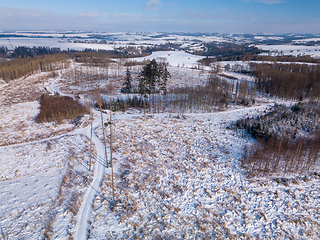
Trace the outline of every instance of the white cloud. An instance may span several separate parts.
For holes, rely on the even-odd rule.
[[[60,14],[53,12],[44,11],[28,9],[10,8],[0,8],[0,29],[3,30],[70,30],[75,29],[80,30],[84,30],[92,28],[92,25],[99,27],[98,23],[95,18],[91,17],[84,17]],[[105,26],[106,24],[100,25]]]
[[[159,5],[161,5],[161,0],[149,0],[149,1],[145,3],[144,8],[144,10],[151,11],[155,11],[157,10]]]
[[[286,0],[242,0],[242,2],[247,3],[254,2],[258,2],[271,5],[274,4],[286,3]]]
[[[247,14],[238,16],[230,13],[230,15],[223,13],[217,14],[202,12],[189,12],[185,11],[178,13],[162,15],[156,14],[128,14],[121,13],[103,14],[101,12],[99,18],[89,17],[81,17],[78,15],[66,15],[53,12],[26,9],[8,8],[4,8],[0,7],[0,30],[4,31],[9,30],[33,30],[37,31],[44,30],[55,30],[59,31],[66,30],[95,31],[105,31],[109,32],[116,31],[148,31],[153,32],[157,31],[166,32],[184,31],[189,32],[238,32],[257,33],[261,32],[284,33],[290,32],[295,33],[318,33],[320,26],[320,19],[303,18],[294,21],[290,20],[285,21],[265,14]]]
[[[100,15],[97,11],[93,10],[89,11],[91,12],[85,13],[79,13],[78,16],[81,17],[95,18],[100,16]]]
[[[116,20],[127,21],[129,18],[129,21],[131,21],[139,19],[143,19],[143,15],[138,14],[134,14],[118,13],[113,13],[108,15],[111,19]]]
[[[283,0],[259,0],[256,2],[259,2],[267,4],[277,4],[284,3],[287,1]]]

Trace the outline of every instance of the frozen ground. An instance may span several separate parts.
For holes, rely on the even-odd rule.
[[[0,147],[0,163],[2,167],[0,186],[0,202],[1,200],[0,222],[1,230],[3,239],[42,239],[46,234],[48,237],[59,236],[66,238],[73,229],[72,226],[82,198],[83,192],[87,187],[91,180],[90,172],[88,172],[88,162],[89,156],[87,146],[87,139],[79,135],[74,135],[48,139],[28,144]]]
[[[275,40],[277,41],[286,40],[283,36],[271,35],[266,34],[246,36],[246,34],[188,34],[170,33],[120,32],[107,33],[99,32],[93,33],[72,31],[74,32],[22,32],[4,33],[0,31],[0,46],[4,46],[11,50],[18,46],[35,47],[40,47],[47,46],[52,48],[57,47],[63,50],[73,49],[78,50],[92,49],[99,50],[112,50],[115,48],[120,48],[129,46],[135,48],[147,47],[170,43],[176,45],[180,45],[180,49],[186,49],[198,51],[203,49],[206,43],[224,43],[257,44],[266,41]],[[312,47],[288,45],[258,45],[258,47],[267,50],[276,51],[283,54],[300,55],[306,54],[315,57],[319,57],[319,46]],[[313,41],[319,41],[319,36],[315,35],[311,39],[308,35],[304,40],[301,35],[292,35],[289,39],[293,39],[292,43],[307,44]]]
[[[267,109],[268,105],[211,114],[185,115],[177,118],[177,115],[128,116],[116,115],[114,148],[117,155],[116,161],[119,166],[116,178],[116,188],[117,206],[114,211],[110,210],[111,200],[110,175],[106,175],[100,193],[95,202],[91,223],[90,239],[130,239],[137,238],[150,239],[159,238],[192,239],[196,238],[237,239],[255,238],[272,239],[277,238],[314,239],[319,238],[319,176],[315,175],[309,178],[289,177],[289,181],[284,184],[268,179],[247,179],[244,173],[239,166],[239,161],[244,146],[252,144],[252,140],[243,137],[242,133],[229,129],[230,124],[237,119],[258,114]]]
[[[141,61],[146,59],[150,60],[155,59],[158,61],[161,60],[168,63],[170,66],[179,67],[186,67],[190,68],[194,67],[194,68],[198,66],[197,61],[205,57],[190,54],[183,51],[157,51],[146,57],[139,58],[135,58],[136,61]]]
[[[260,99],[264,104],[209,114],[190,114],[182,115],[177,113],[148,115],[123,113],[114,114],[113,128],[114,132],[113,147],[116,191],[115,195],[116,205],[112,207],[111,170],[105,167],[104,151],[100,113],[93,111],[94,123],[92,168],[89,172],[90,158],[90,127],[89,120],[77,126],[69,122],[59,125],[54,123],[38,124],[33,121],[38,112],[38,96],[47,89],[65,94],[79,94],[84,102],[88,96],[84,93],[100,85],[106,87],[110,80],[118,87],[126,69],[113,65],[109,70],[96,68],[82,69],[82,74],[96,73],[100,76],[110,74],[109,80],[93,79],[89,81],[72,81],[72,74],[80,65],[71,64],[69,69],[54,75],[36,75],[1,85],[0,128],[1,133],[0,162],[2,169],[0,176],[0,237],[6,239],[41,239],[47,237],[54,239],[132,239],[137,238],[154,239],[158,238],[191,239],[199,238],[224,239],[290,239],[320,239],[319,173],[311,173],[307,176],[286,176],[282,179],[248,179],[239,165],[243,147],[253,144],[253,140],[229,127],[236,119],[266,112],[271,105],[267,99]],[[207,77],[207,71],[187,68],[181,65],[170,67],[172,78],[168,84],[171,88],[177,86],[203,85]],[[188,55],[178,52],[169,56],[172,63],[197,60]],[[107,126],[106,131],[108,150],[110,132]],[[245,77],[232,75],[241,80],[250,80]],[[104,122],[108,121],[108,116],[104,113]],[[168,52],[157,55],[163,57]]]
[[[301,56],[310,55],[311,57],[320,58],[320,46],[313,46],[295,45],[259,45],[255,46],[263,50],[270,51],[271,55],[276,55],[274,56],[283,55],[288,55]],[[268,53],[264,54],[268,56]]]

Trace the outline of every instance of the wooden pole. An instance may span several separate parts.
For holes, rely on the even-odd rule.
[[[106,141],[104,127],[103,116],[101,107],[100,105],[101,119],[102,129],[104,142],[105,152],[105,157],[107,169],[109,166],[107,159],[107,154]]]
[[[91,124],[90,139],[90,160],[89,167],[89,171],[91,171],[91,167],[92,157],[92,138],[93,132],[92,134],[93,129],[92,122],[91,120]]]
[[[112,186],[113,202],[113,207],[115,202],[114,200],[115,198],[114,187],[114,180],[113,167],[112,150],[112,139],[113,129],[112,124],[113,126],[112,121],[112,112],[110,107],[110,159],[112,174]],[[111,98],[110,101],[111,103]]]

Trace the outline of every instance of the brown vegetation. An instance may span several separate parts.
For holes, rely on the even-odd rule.
[[[40,102],[40,112],[37,117],[36,120],[38,123],[48,121],[56,121],[60,122],[64,119],[74,119],[79,117],[85,114],[90,113],[90,110],[72,98],[67,96],[57,96],[59,95],[52,96],[46,95],[42,95]]]
[[[319,118],[320,110],[320,104],[316,102],[310,102],[308,103],[298,103],[291,108],[281,105],[275,105],[274,110],[267,114],[256,118],[249,118],[237,121],[237,126],[246,130],[251,136],[257,139],[257,143],[251,148],[245,148],[244,155],[241,164],[249,176],[264,176],[308,173],[320,158],[320,134],[319,130],[320,124]]]
[[[269,142],[261,141],[251,149],[245,149],[243,159],[241,163],[242,166],[247,172],[250,177],[275,175],[298,174],[306,174],[311,170],[319,157],[320,136],[310,139],[304,138],[294,143],[287,139],[280,139],[280,141],[267,141]]]
[[[259,92],[270,94],[270,96],[274,96],[284,98],[294,99],[313,98],[318,98],[320,95],[320,65],[294,64],[280,64],[276,63],[272,64],[262,64],[250,63],[250,68],[253,74],[257,79],[258,84],[257,87]]]
[[[41,72],[46,71],[51,71],[59,69],[66,67],[65,61],[69,58],[67,54],[55,54],[53,55],[49,55],[34,57],[29,57],[19,58],[13,59],[9,61],[0,61],[0,76],[4,81],[8,82],[12,80],[20,78],[29,74],[33,74],[34,72],[41,71]]]
[[[133,57],[139,57],[146,56],[146,54],[139,54],[129,55],[127,52],[123,53],[118,51],[100,51],[96,52],[95,51],[91,52],[79,52],[72,55],[75,59],[77,63],[78,62],[84,63],[87,65],[94,66],[107,67],[110,62],[115,62],[110,59],[114,58],[122,59],[124,58],[128,58],[128,56]],[[133,64],[136,61],[132,61]]]

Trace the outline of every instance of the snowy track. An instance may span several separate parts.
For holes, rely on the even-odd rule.
[[[86,192],[83,199],[80,209],[77,216],[77,222],[75,235],[75,239],[79,240],[88,238],[89,220],[91,216],[92,210],[92,206],[96,196],[99,191],[102,179],[103,179],[105,170],[105,162],[97,161],[94,165],[94,173],[93,180]],[[95,146],[97,151],[97,155],[98,159],[105,159],[105,153],[104,146],[93,130],[92,139],[93,143]],[[90,138],[90,126],[89,126],[81,130],[77,131],[77,133],[82,134]],[[93,128],[99,125],[100,120],[97,116],[93,124]]]
[[[92,139],[92,143],[95,145],[97,152],[96,162],[93,164],[94,170],[93,176],[93,180],[86,192],[83,198],[81,206],[77,215],[77,222],[75,230],[75,239],[79,240],[84,239],[88,239],[89,221],[91,217],[93,203],[100,189],[101,182],[104,176],[105,168],[105,149],[103,144],[100,140],[96,135],[94,129],[101,123],[101,119],[99,118],[97,112],[93,124]],[[50,84],[49,89],[52,94],[56,92],[63,96],[67,96],[61,92],[56,84],[61,78],[61,71],[59,71],[59,76]],[[91,127],[87,125],[87,127],[74,132],[74,133],[83,135],[90,138]]]

